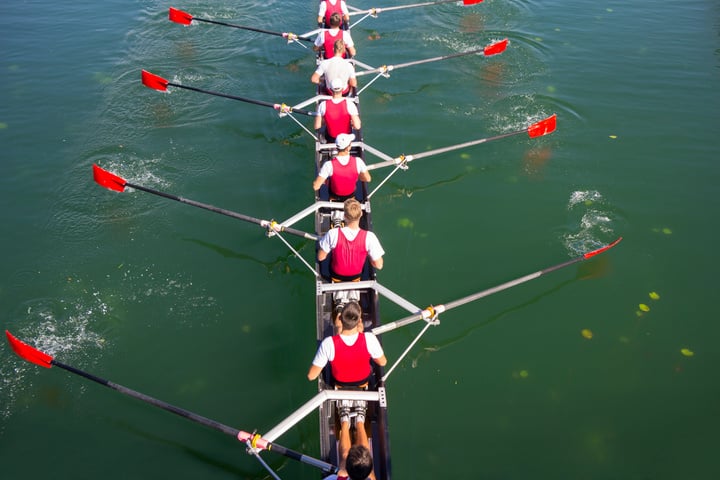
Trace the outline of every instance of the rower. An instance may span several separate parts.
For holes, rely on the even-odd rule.
[[[334,78],[331,83],[332,89],[332,98],[319,103],[314,125],[315,130],[319,135],[321,127],[325,126],[323,133],[324,139],[323,143],[332,143],[341,134],[350,134],[354,130],[359,131],[361,127],[361,123],[357,106],[352,99],[343,97],[342,93],[344,86],[341,78]]]
[[[354,67],[352,63],[343,57],[346,50],[345,42],[341,39],[337,39],[333,46],[334,56],[320,62],[311,77],[311,82],[319,85],[322,78],[324,77],[324,81],[325,89],[328,94],[332,94],[332,82],[336,79],[341,79],[343,86],[342,94],[345,95],[349,93],[351,88],[357,88],[357,81]]]
[[[356,138],[354,134],[340,133],[334,141],[338,151],[337,155],[323,164],[313,184],[313,189],[317,192],[327,180],[328,185],[329,197],[331,201],[345,201],[349,199],[354,199],[357,188],[357,181],[370,182],[371,176],[366,165],[361,158],[350,155],[351,143]],[[358,201],[358,209],[362,208]],[[347,223],[347,211],[345,217]]]
[[[317,23],[320,28],[328,28],[330,24],[330,19],[333,13],[338,13],[341,17],[343,25],[342,26],[343,30],[348,30],[350,19],[349,14],[349,10],[344,0],[321,0],[319,4]]]
[[[341,30],[340,26],[342,22],[341,16],[337,13],[333,13],[330,17],[329,22],[329,29],[322,29],[316,38],[313,48],[314,51],[321,52],[322,58],[329,59],[334,55],[333,48],[335,41],[341,39],[344,41],[347,51],[345,56],[355,57],[356,51],[350,32]]]
[[[362,325],[362,310],[359,304],[353,301],[347,304],[335,322],[335,335],[324,338],[317,351],[307,375],[310,382],[316,379],[329,362],[336,388],[366,388],[372,373],[370,360],[381,366],[387,365],[387,360],[377,337],[370,332],[364,332]],[[340,460],[337,478],[346,478],[361,480],[374,477],[372,456],[365,428],[367,402],[363,400],[337,400],[337,407],[340,423],[339,443],[338,447]],[[355,440],[351,442],[350,429],[352,417],[355,424]]]
[[[371,264],[377,270],[383,269],[383,259],[384,251],[377,238],[373,232],[362,229],[359,224],[362,214],[362,206],[354,197],[344,201],[344,216],[345,226],[328,230],[319,240],[318,261],[322,263],[332,251],[330,262],[330,276],[334,282],[359,281],[368,256]]]

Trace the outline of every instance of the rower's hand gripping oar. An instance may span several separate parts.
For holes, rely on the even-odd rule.
[[[450,3],[458,3],[458,0],[442,0],[438,1],[418,3],[414,4],[386,7],[376,7],[371,9],[350,11],[348,16],[363,15],[365,16],[354,22],[352,26],[356,25],[368,17],[377,17],[380,13],[384,12],[428,6],[433,6]],[[462,5],[466,6],[480,3],[484,0],[462,0]]]
[[[406,155],[401,155],[395,158],[392,158],[381,152],[377,152],[384,158],[391,158],[388,160],[368,165],[368,170],[372,170],[388,166],[395,166],[392,172],[381,182],[376,187],[368,196],[368,198],[372,197],[377,190],[395,173],[400,169],[405,170],[409,168],[408,164],[410,161],[428,157],[497,140],[525,133],[531,138],[535,138],[549,134],[555,131],[557,122],[557,115],[554,114],[549,117],[534,123],[524,129],[510,132],[486,138],[471,141],[432,150],[416,154]],[[374,149],[368,149],[372,154]]]
[[[389,72],[395,70],[412,66],[470,55],[477,54],[481,54],[486,57],[493,56],[501,53],[506,50],[508,43],[508,39],[504,39],[488,45],[482,48],[441,56],[420,60],[394,65],[386,65],[357,72],[355,76],[361,76],[376,73],[376,77],[366,84],[357,94],[358,95],[379,78],[382,77],[389,77]]]
[[[338,470],[336,466],[303,454],[266,440],[259,435],[239,430],[152,397],[96,376],[69,365],[63,364],[49,355],[21,341],[6,330],[6,335],[11,347],[18,356],[31,363],[47,368],[55,366],[124,394],[155,406],[162,409],[237,438],[240,442],[248,444],[248,448],[270,450],[284,456],[300,461],[329,473],[336,473]]]
[[[93,176],[95,181],[100,185],[110,190],[122,192],[128,187],[200,208],[241,220],[259,225],[267,230],[267,236],[272,236],[276,233],[284,232],[304,238],[312,240],[317,240],[318,236],[279,224],[273,220],[263,220],[242,214],[192,200],[139,185],[131,183],[116,175],[103,169],[97,165],[93,163]]]
[[[314,40],[305,36],[286,32],[278,32],[261,29],[254,27],[243,26],[224,22],[195,17],[193,17],[190,13],[171,7],[169,9],[169,19],[170,21],[184,25],[190,25],[193,20],[206,23],[230,27],[234,28],[277,36],[287,39],[288,43],[296,42],[305,48],[308,48],[298,42],[300,40],[312,43]]]
[[[227,98],[257,105],[269,107],[278,111],[281,116],[293,113],[297,113],[309,116],[317,116],[317,112],[301,109],[296,109],[283,103],[279,104],[232,95],[206,90],[198,88],[170,82],[164,78],[142,69],[141,76],[142,83],[149,88],[160,91],[167,91],[168,86],[184,89],[215,96]]]

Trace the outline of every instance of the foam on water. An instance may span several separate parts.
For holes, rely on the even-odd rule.
[[[612,209],[607,203],[601,193],[595,190],[575,191],[571,193],[568,203],[567,208],[571,215],[571,231],[563,235],[563,242],[572,255],[579,255],[599,248],[615,238],[614,224],[616,220],[613,216]]]

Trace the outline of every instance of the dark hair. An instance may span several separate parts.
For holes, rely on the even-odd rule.
[[[367,447],[360,445],[354,445],[349,450],[346,462],[346,470],[351,480],[366,480],[373,469],[373,461],[371,453]]]
[[[351,329],[356,327],[361,318],[362,314],[362,310],[359,304],[355,301],[351,301],[344,306],[341,316],[341,320],[343,329]]]
[[[342,18],[339,13],[335,12],[330,17],[329,21],[329,25],[331,28],[335,28],[340,26],[342,22]]]

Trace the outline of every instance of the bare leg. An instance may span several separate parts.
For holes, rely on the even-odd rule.
[[[346,465],[346,461],[351,444],[350,433],[350,422],[342,422],[341,427],[339,439],[339,451],[340,461],[338,467],[340,471],[345,471]],[[367,443],[367,436],[366,441]]]

